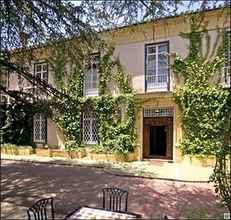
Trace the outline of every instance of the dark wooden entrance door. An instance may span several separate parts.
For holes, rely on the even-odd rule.
[[[173,155],[173,118],[171,117],[148,117],[144,119],[143,141],[143,157],[146,158],[151,158],[149,157],[155,158],[172,159]]]
[[[150,155],[153,155],[166,156],[166,147],[167,149],[166,140],[167,136],[166,135],[166,126],[150,126]]]

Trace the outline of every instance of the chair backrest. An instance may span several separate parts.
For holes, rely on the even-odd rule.
[[[54,213],[53,198],[44,198],[46,199],[41,199],[36,202],[27,210],[28,218],[30,220],[34,219],[35,220],[46,220],[50,219],[54,220]]]
[[[114,187],[112,188],[103,188],[103,208],[106,209],[114,211],[123,211],[127,212],[127,208],[128,192],[127,190],[122,189]]]

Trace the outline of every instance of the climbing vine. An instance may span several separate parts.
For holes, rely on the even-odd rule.
[[[82,122],[82,114],[86,109],[90,109],[95,112],[97,116],[98,128],[97,127],[99,143],[93,147],[97,151],[109,152],[125,154],[133,150],[135,142],[135,132],[134,128],[135,124],[135,101],[133,92],[130,86],[130,79],[121,66],[118,59],[112,59],[113,48],[110,48],[106,51],[104,50],[99,63],[98,69],[99,85],[98,83],[99,96],[91,97],[83,96],[84,76],[84,65],[77,65],[73,68],[69,78],[65,84],[59,83],[60,88],[67,96],[57,99],[54,97],[51,101],[51,105],[53,109],[53,118],[64,131],[65,139],[65,148],[68,150],[77,150],[83,146],[81,138],[82,134],[81,124]],[[56,80],[63,80],[65,75],[64,66],[59,65],[58,68]],[[112,94],[112,88],[113,88],[116,94]],[[63,77],[59,77],[62,72]],[[54,61],[52,65],[56,65]]]
[[[202,33],[195,17],[191,21],[191,32],[188,34],[184,34],[184,37],[188,37],[190,44],[188,57],[184,59],[178,55],[173,66],[174,73],[184,79],[184,83],[175,89],[174,94],[175,100],[182,112],[182,127],[184,131],[184,136],[180,146],[184,154],[195,155],[214,155],[216,158],[216,164],[211,179],[215,184],[216,191],[220,196],[227,208],[231,211],[231,206],[230,159],[230,143],[225,141],[227,136],[230,136],[230,129],[231,99],[231,95],[229,90],[223,88],[220,83],[222,78],[216,76],[221,73],[225,63],[225,59],[229,47],[228,40],[225,30],[218,32],[218,37],[213,46],[212,53],[217,52],[211,57],[202,56],[202,37],[204,33],[209,33],[205,29]],[[206,39],[210,42],[208,35],[206,34]],[[207,50],[210,48],[207,42]],[[219,47],[217,42],[221,42]],[[208,51],[204,54],[208,55]]]

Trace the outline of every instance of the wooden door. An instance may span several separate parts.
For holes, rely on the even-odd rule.
[[[153,126],[165,126],[166,134],[166,154],[167,155],[163,156],[154,155],[154,158],[173,159],[173,117],[146,117],[148,118],[144,118],[143,135],[143,157],[146,158],[153,157],[153,155],[150,155],[150,128]]]

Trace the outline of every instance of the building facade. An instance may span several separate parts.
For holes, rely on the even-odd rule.
[[[188,54],[190,45],[189,39],[181,37],[181,33],[190,33],[190,27],[189,21],[185,15],[179,16],[165,18],[154,21],[121,28],[114,30],[105,32],[101,34],[103,39],[115,46],[114,56],[118,56],[125,69],[131,76],[133,89],[137,98],[139,107],[136,117],[136,123],[137,145],[136,151],[138,159],[153,158],[177,161],[177,145],[182,141],[183,133],[181,126],[181,114],[179,109],[173,98],[173,91],[178,83],[171,68],[176,53],[185,58]],[[57,148],[64,149],[64,138],[62,132],[51,119],[47,119],[38,113],[33,120],[33,140],[38,145],[47,145],[52,148]],[[205,17],[208,33],[211,39],[211,44],[215,44],[218,35],[217,28],[225,29],[230,37],[230,17],[225,16],[220,9],[207,11]],[[97,87],[97,63],[99,60],[98,54],[92,54],[90,65],[85,74],[84,91],[84,95],[89,96],[95,96],[99,95]],[[40,55],[40,58],[32,62],[28,67],[30,72],[54,86],[54,77],[51,69],[47,63],[43,61],[46,55]],[[95,144],[97,141],[96,116],[91,113],[83,115],[83,142],[88,145]],[[15,89],[20,87],[31,89],[31,86],[23,82],[12,74],[8,80],[8,89]],[[227,64],[224,68],[223,76],[221,82],[225,89],[230,87],[230,66]],[[204,38],[202,48],[206,51],[206,43]],[[227,58],[230,61],[230,51]],[[0,99],[5,99],[2,95]],[[212,49],[208,52],[212,53]]]

